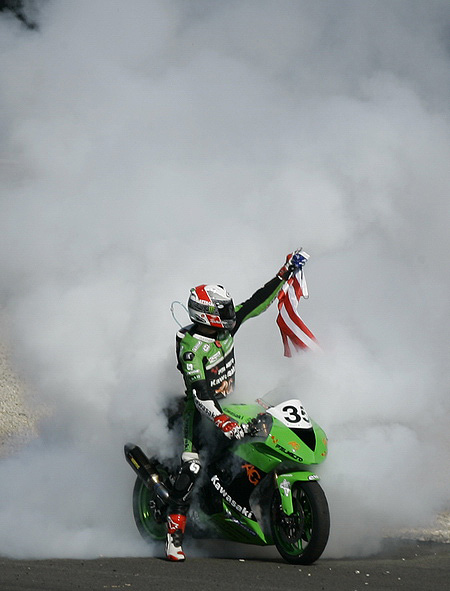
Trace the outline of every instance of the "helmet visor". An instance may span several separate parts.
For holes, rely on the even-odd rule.
[[[235,320],[236,314],[234,306],[232,300],[226,302],[220,302],[216,304],[218,313],[221,320]]]

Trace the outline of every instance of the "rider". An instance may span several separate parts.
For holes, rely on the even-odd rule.
[[[169,560],[176,561],[186,560],[181,546],[184,532],[191,493],[201,469],[198,452],[200,448],[198,424],[202,416],[207,416],[228,439],[241,439],[248,430],[247,425],[240,425],[222,412],[219,400],[233,391],[235,379],[234,336],[243,322],[264,312],[274,300],[287,279],[301,268],[306,261],[299,249],[288,255],[285,263],[276,276],[259,289],[245,302],[235,307],[232,298],[222,285],[200,285],[191,289],[188,301],[188,312],[193,324],[180,329],[176,338],[177,366],[183,376],[186,388],[186,397],[183,415],[184,449],[181,457],[182,463],[174,482],[172,496],[173,503],[169,511],[167,524],[166,555]]]

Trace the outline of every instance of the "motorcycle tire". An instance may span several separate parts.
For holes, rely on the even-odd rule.
[[[139,532],[146,542],[164,540],[166,536],[166,524],[165,515],[161,514],[160,519],[153,505],[157,502],[155,493],[146,487],[140,478],[137,478],[133,490],[133,513],[136,525]]]
[[[281,556],[288,562],[294,564],[312,564],[320,557],[326,546],[329,537],[330,519],[328,504],[324,493],[318,482],[297,482],[292,488],[294,514],[288,517],[282,510],[281,499],[279,490],[274,491],[271,502],[270,521],[271,531],[273,540]]]

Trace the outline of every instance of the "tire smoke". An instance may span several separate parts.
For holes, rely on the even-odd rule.
[[[174,325],[169,309],[172,300],[185,301],[191,285],[219,282],[240,302],[276,273],[288,252],[302,245],[312,256],[306,270],[311,298],[301,304],[300,313],[318,338],[324,351],[284,360],[273,307],[241,330],[236,341],[238,398],[250,400],[276,389],[296,394],[329,435],[331,454],[319,472],[332,509],[332,533],[326,556],[338,556],[375,551],[387,529],[424,525],[448,502],[448,329],[449,304],[448,227],[450,54],[446,40],[450,22],[450,8],[446,2],[344,0],[334,3],[252,1],[234,2],[93,0],[77,2],[34,2],[32,9],[36,28],[29,30],[10,14],[0,12],[0,252],[2,340],[9,343],[17,372],[25,379],[37,409],[46,409],[38,426],[39,435],[18,452],[0,461],[0,553],[16,557],[69,557],[149,553],[135,530],[130,507],[133,476],[122,456],[123,443],[132,440],[168,458],[176,452],[177,438],[166,430],[163,409],[184,392],[175,364]]]

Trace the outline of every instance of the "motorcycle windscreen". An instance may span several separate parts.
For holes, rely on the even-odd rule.
[[[314,451],[316,446],[316,436],[310,419],[306,411],[301,402],[297,399],[292,399],[283,402],[267,410],[267,412],[276,418],[295,433],[297,437],[307,445],[310,449]]]

